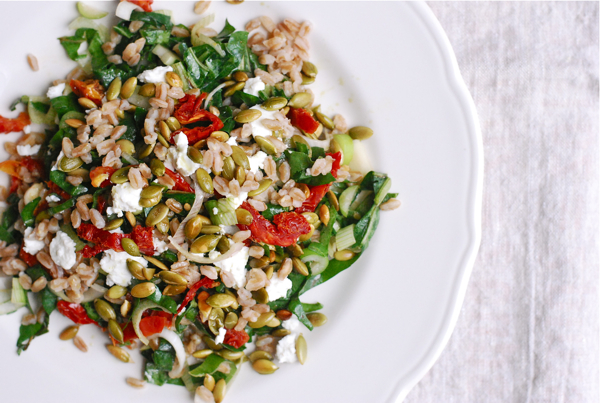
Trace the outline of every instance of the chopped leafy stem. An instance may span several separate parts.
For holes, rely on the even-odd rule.
[[[82,185],[74,186],[66,181],[67,174],[64,172],[58,170],[50,171],[50,180],[71,196],[78,196],[88,191],[87,187]]]
[[[21,213],[21,217],[23,221],[23,224],[27,227],[32,227],[35,221],[35,219],[34,212],[39,203],[41,199],[40,196],[27,204],[23,209]]]

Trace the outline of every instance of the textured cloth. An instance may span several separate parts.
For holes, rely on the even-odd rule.
[[[429,4],[448,36],[456,54],[462,75],[473,97],[480,118],[484,149],[484,177],[482,242],[455,331],[437,363],[405,399],[406,403],[535,402],[599,402],[599,167],[598,2],[492,2],[434,3]]]

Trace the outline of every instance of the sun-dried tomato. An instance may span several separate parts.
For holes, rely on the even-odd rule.
[[[23,130],[25,126],[28,126],[31,122],[29,116],[27,112],[21,112],[17,118],[12,119],[4,117],[0,115],[0,133],[18,132]]]
[[[31,267],[35,266],[38,262],[37,258],[29,253],[25,252],[24,247],[24,242],[22,242],[22,243],[19,254],[20,259],[24,261],[29,267]]]
[[[64,192],[60,187],[53,182],[49,180],[46,184],[48,188],[50,193],[55,193],[65,201],[70,199],[71,197],[68,193]]]
[[[123,237],[131,238],[135,242],[139,249],[141,253],[148,255],[153,255],[155,250],[153,243],[153,229],[150,227],[143,227],[140,225],[136,225],[133,229],[132,233]]]
[[[111,175],[117,170],[110,167],[96,167],[90,171],[90,179],[93,186],[103,188],[113,185],[110,179]],[[101,182],[99,186],[96,186],[101,178],[96,179],[102,175],[106,178]]]
[[[152,12],[152,6],[153,0],[126,0],[137,5],[141,7],[144,11],[148,12]],[[125,0],[120,0],[123,1]]]
[[[231,346],[235,348],[239,348],[245,344],[249,341],[249,336],[244,330],[238,331],[234,329],[227,329],[224,339],[223,343]]]
[[[43,176],[44,170],[42,162],[39,160],[26,156],[21,159],[21,165],[23,166],[31,173],[35,172],[39,173],[39,176]]]
[[[296,212],[300,214],[306,212],[313,212],[322,199],[329,190],[331,186],[330,184],[326,184],[317,186],[309,187],[310,192],[310,196],[303,202],[302,206],[294,210]],[[335,178],[341,165],[341,152],[336,153],[328,153],[327,155],[331,156],[334,160],[332,164],[332,168],[331,173]]]
[[[203,287],[208,288],[212,288],[218,286],[220,283],[212,280],[207,277],[204,277],[199,281],[193,284],[188,291],[184,299],[178,308],[177,315],[179,315],[183,310],[195,297],[198,290]]]
[[[22,182],[19,178],[12,176],[11,175],[11,180],[10,184],[9,193],[13,193],[17,191]]]
[[[44,199],[42,199],[38,204],[35,209],[33,213],[34,217],[35,216],[42,211],[47,210],[49,206],[49,203]]]
[[[194,193],[194,191],[190,185],[184,180],[182,176],[177,173],[174,172],[167,168],[166,167],[165,172],[175,183],[175,185],[172,190]]]
[[[184,127],[172,134],[170,142],[174,144],[174,137],[180,133],[184,133],[188,139],[188,144],[192,145],[201,140],[209,137],[212,132],[219,130],[224,126],[222,122],[217,116],[202,108],[202,103],[208,94],[203,93],[198,97],[191,95],[187,95],[179,100],[179,104],[175,106],[174,115],[178,120],[183,125],[199,122],[211,121],[209,125],[205,127],[200,126],[191,128]]]
[[[92,323],[98,325],[97,321],[90,319],[85,310],[80,304],[70,303],[63,300],[59,300],[57,304],[57,308],[59,312],[77,324],[83,325]]]
[[[162,332],[167,325],[169,321],[165,317],[157,316],[149,316],[144,318],[140,322],[140,330],[144,336],[149,337],[155,334]]]
[[[251,239],[256,242],[261,242],[272,245],[276,245],[286,247],[296,243],[299,237],[310,232],[310,225],[306,219],[301,215],[295,212],[286,212],[275,215],[272,223],[264,217],[248,203],[244,202],[240,207],[247,210],[253,215],[253,222],[249,225],[238,224],[239,230],[250,230],[252,234]]]
[[[319,126],[319,122],[314,119],[307,110],[299,108],[291,108],[287,116],[288,116],[290,120],[292,125],[307,133],[313,134],[317,130]]]
[[[105,197],[102,195],[101,194],[98,198],[98,211],[102,214],[104,214],[104,211],[107,203]]]
[[[96,245],[92,247],[86,245],[82,251],[84,258],[92,257],[105,250],[112,249],[118,252],[122,252],[123,250],[121,243],[122,238],[129,238],[134,241],[142,253],[150,255],[154,254],[154,248],[152,234],[152,228],[138,225],[134,228],[131,234],[127,234],[111,233],[108,231],[96,228],[94,225],[83,222],[77,230],[78,236],[87,241],[92,242]]]
[[[19,173],[21,166],[21,165],[20,161],[12,160],[8,160],[1,163],[0,164],[0,171],[4,172],[12,176],[13,177],[20,178],[20,173]]]
[[[101,106],[102,104],[102,99],[104,95],[104,89],[98,80],[94,80],[90,79],[85,81],[73,80],[70,81],[70,85],[74,93],[79,97],[84,97],[89,99],[93,101],[96,105]]]

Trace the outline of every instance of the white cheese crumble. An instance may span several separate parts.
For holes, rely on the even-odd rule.
[[[59,231],[51,242],[50,245],[50,255],[55,263],[65,269],[71,269],[76,262],[76,244],[65,232]]]
[[[288,290],[292,288],[292,281],[288,278],[281,280],[275,275],[270,279],[270,285],[265,288],[269,296],[269,301],[274,301],[287,295]]]
[[[180,173],[185,176],[189,176],[195,173],[197,169],[201,167],[201,165],[194,162],[187,156],[188,146],[188,139],[186,135],[181,133],[174,137],[176,147],[170,147],[168,151],[168,157],[170,161],[177,170]]]
[[[51,195],[46,196],[46,201],[49,203],[55,202],[59,202],[61,200],[58,196],[54,194],[49,194]]]
[[[27,145],[18,145],[17,147],[17,151],[20,156],[27,156],[36,155],[39,151],[41,147],[41,145],[33,145],[35,146]]]
[[[122,217],[124,212],[137,212],[142,210],[142,207],[139,203],[142,189],[134,189],[128,181],[124,183],[113,186],[112,191],[113,206],[108,208],[107,209],[107,214],[117,214],[118,217]]]
[[[276,356],[280,363],[292,363],[297,362],[296,350],[295,346],[296,342],[296,334],[291,334],[284,337],[278,342],[277,347]]]
[[[145,267],[147,267],[148,263],[144,258],[131,256],[126,252],[117,252],[111,249],[109,249],[104,252],[102,259],[100,261],[100,265],[103,271],[107,273],[106,283],[108,286],[119,285],[125,287],[131,283],[132,276],[127,267],[127,260],[132,259],[140,263]]]
[[[219,329],[219,332],[214,341],[215,341],[216,344],[220,344],[223,343],[227,330],[224,326]]]
[[[168,250],[168,245],[166,242],[159,239],[154,236],[153,237],[153,244],[155,248],[155,252],[154,255],[156,256],[161,254],[167,250]]]
[[[169,66],[159,66],[153,69],[147,70],[137,76],[140,81],[147,83],[152,83],[156,84],[162,82],[166,82],[165,76],[167,72],[172,72],[173,68]]]
[[[52,166],[51,171],[57,170],[57,167],[61,160],[64,156],[64,154],[62,150],[61,150],[57,158],[55,163]]]
[[[297,333],[299,330],[301,324],[300,322],[295,315],[292,315],[291,318],[285,321],[282,321],[282,326],[283,328],[288,330],[292,333]]]
[[[30,227],[25,229],[24,240],[24,251],[31,255],[34,255],[44,248],[45,244],[44,240],[39,240],[33,236],[34,229]]]
[[[59,83],[58,85],[49,87],[46,96],[51,99],[61,96],[62,96],[65,89],[66,85],[65,83]]]
[[[264,162],[268,155],[264,152],[259,150],[256,154],[248,158],[249,160],[250,167],[250,171],[251,171],[256,174],[257,173],[259,169],[263,169],[264,167]]]
[[[235,137],[230,137],[227,141],[226,143],[230,145],[231,146],[237,146],[238,144]]]
[[[272,131],[263,126],[262,121],[264,119],[275,119],[274,115],[278,111],[270,111],[264,110],[259,104],[254,106],[249,109],[255,109],[260,111],[261,115],[258,119],[250,123],[252,130],[252,134],[254,137],[261,136],[270,136],[273,134]]]
[[[257,97],[259,96],[259,91],[263,91],[266,87],[265,83],[259,78],[261,77],[256,77],[254,78],[249,78],[246,82],[244,87],[243,92]]]
[[[28,125],[24,127],[23,130],[24,133],[27,134],[31,133],[31,125]]]
[[[219,208],[213,207],[212,212],[214,215],[218,214],[219,210],[217,209]]]
[[[244,245],[240,251],[229,258],[219,262],[215,262],[214,265],[218,267],[223,271],[227,272],[232,275],[235,281],[234,288],[243,288],[246,282],[246,266],[249,256],[249,248]],[[220,255],[219,251],[214,251],[209,254],[209,258],[214,259]]]

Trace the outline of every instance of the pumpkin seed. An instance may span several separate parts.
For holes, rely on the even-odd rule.
[[[352,259],[355,255],[355,253],[349,250],[345,249],[345,250],[338,251],[334,253],[334,258],[339,261],[346,261]]]
[[[269,280],[272,278],[274,271],[274,270],[273,266],[268,266],[264,269],[263,269],[266,275]]]
[[[219,334],[219,329],[223,327],[224,321],[224,313],[223,309],[217,307],[213,307],[208,317],[208,325],[210,330],[215,334]]]
[[[269,263],[269,256],[265,256],[259,259],[254,258],[250,260],[249,264],[251,268],[262,268],[266,267]]]
[[[229,329],[233,329],[237,324],[239,319],[237,314],[234,312],[229,312],[225,318],[224,323],[225,328]]]
[[[236,165],[235,164],[235,163],[231,157],[227,157],[223,159],[223,162],[222,177],[230,181],[234,178]]]
[[[243,167],[239,166],[237,166],[235,170],[235,179],[238,180],[240,186],[243,186],[244,182],[245,184],[246,176],[246,171]]]
[[[361,126],[357,126],[352,128],[348,131],[348,133],[352,139],[359,140],[364,140],[370,138],[373,134],[373,130],[367,127]]]
[[[144,97],[154,97],[155,95],[156,87],[154,83],[147,83],[142,86],[139,91],[138,94]]]
[[[105,301],[100,299],[96,299],[95,301],[94,299],[94,306],[97,312],[102,318],[103,320],[108,321],[112,319],[116,319],[116,314],[113,308],[109,303]]]
[[[155,284],[151,282],[145,282],[135,285],[131,290],[131,295],[136,298],[145,298],[151,295],[155,292],[156,288]]]
[[[214,392],[213,390],[213,395],[215,402],[216,403],[221,403],[224,399],[227,389],[227,385],[225,379],[220,379],[215,385]]]
[[[319,218],[317,214],[313,212],[304,212],[306,213],[302,213],[302,215],[309,223],[314,225],[315,224],[319,221]]]
[[[60,170],[64,172],[71,172],[79,168],[83,165],[83,161],[81,158],[77,157],[73,158],[64,157],[61,159],[60,166]]]
[[[308,147],[309,153],[309,157],[310,157],[312,152],[310,146],[305,138],[299,135],[293,135],[291,139],[293,147],[295,148],[299,148],[297,147],[297,143],[299,143],[303,144]]]
[[[121,92],[121,98],[123,99],[127,99],[131,97],[134,93],[137,85],[137,79],[136,77],[132,77],[125,81],[126,82],[122,85]]]
[[[198,181],[200,188],[205,192],[211,194],[214,192],[213,181],[209,174],[206,170],[202,168],[198,168],[196,172],[196,177]]]
[[[239,208],[235,211],[238,223],[238,224],[249,225],[253,222],[253,218],[252,214],[248,211],[242,208]]]
[[[318,312],[313,312],[315,313],[310,313],[306,315],[308,319],[311,323],[313,326],[318,327],[323,326],[328,320],[327,316],[325,314]]]
[[[246,109],[248,110],[244,110],[240,111],[235,117],[234,120],[238,123],[244,124],[245,123],[250,123],[260,118],[262,114],[259,109]]]
[[[232,152],[231,157],[235,163],[239,166],[243,167],[244,169],[248,170],[250,169],[250,165],[248,157],[246,153],[238,146],[231,146]]]
[[[310,224],[310,231],[308,234],[302,235],[299,237],[299,241],[302,242],[309,241],[312,236],[315,230],[315,226],[312,224]]]
[[[302,73],[308,77],[316,77],[318,73],[318,69],[317,68],[314,64],[308,61],[303,61],[302,68]]]
[[[223,346],[219,344],[216,344],[212,338],[210,336],[206,335],[202,337],[202,339],[207,346],[212,350],[215,351],[219,351],[223,349]]]
[[[68,326],[59,336],[60,340],[64,341],[73,339],[77,334],[78,332],[79,326]]]
[[[124,213],[127,220],[132,227],[135,227],[136,223],[136,219],[134,214],[131,212],[128,211]]]
[[[126,363],[130,362],[130,356],[124,349],[117,346],[109,345],[106,346],[109,352],[118,359],[123,362]]]
[[[171,131],[176,131],[180,129],[181,129],[181,125],[177,118],[173,117],[169,117],[166,121],[166,125],[167,124]]]
[[[226,88],[230,87],[235,84],[236,84],[236,81],[232,79],[231,75],[223,78],[225,80],[222,84],[224,88]]]
[[[309,275],[309,271],[305,263],[301,261],[302,260],[298,257],[293,257],[292,260],[293,266],[296,271],[300,274],[304,276],[308,276]]]
[[[120,311],[120,312],[123,317],[127,317],[131,309],[131,303],[129,300],[125,300],[121,306]]]
[[[214,377],[210,374],[206,374],[204,378],[203,384],[211,393],[214,390],[216,382]]]
[[[165,74],[165,78],[168,84],[173,87],[178,87],[180,88],[184,86],[180,77],[177,73],[170,71]]]
[[[105,295],[109,298],[114,299],[118,299],[126,295],[128,291],[126,287],[118,286],[120,285],[115,285],[108,290]]]
[[[193,147],[188,147],[187,154],[188,157],[194,162],[198,164],[202,164],[203,162],[203,157],[201,152],[197,149]]]
[[[127,259],[127,266],[129,271],[132,275],[135,278],[139,280],[145,280],[143,273],[144,266],[140,263],[132,259]]]
[[[203,225],[203,226],[200,232],[202,234],[216,234],[222,231],[221,227],[217,225]]]
[[[327,197],[330,203],[335,209],[337,211],[339,211],[339,207],[340,208],[338,199],[334,192],[330,190],[330,191],[327,192]]]
[[[330,214],[329,209],[326,204],[322,204],[319,210],[319,217],[321,221],[324,225],[328,225],[330,217]]]
[[[277,327],[281,325],[281,321],[276,317],[273,317],[271,320],[266,323],[266,326],[273,328]]]
[[[276,155],[277,151],[275,146],[272,142],[272,141],[267,138],[263,136],[256,136],[254,139],[264,152],[270,155]]]
[[[215,308],[224,308],[232,305],[237,300],[233,296],[226,294],[215,294],[206,299],[206,303]]]
[[[169,270],[168,267],[159,260],[153,257],[143,255],[144,259],[146,260],[157,267],[162,270]]]
[[[210,137],[215,139],[221,142],[226,142],[229,138],[230,137],[226,132],[222,131],[216,131],[211,133]]]
[[[76,129],[84,124],[84,122],[78,119],[66,119],[65,122],[67,125]]]
[[[303,253],[302,246],[301,248],[298,244],[294,244],[287,248],[292,254],[293,256],[298,257],[302,255]]]
[[[160,203],[153,207],[152,209],[148,214],[145,223],[147,227],[152,227],[163,220],[168,215],[169,209],[165,204]]]
[[[230,97],[236,92],[243,89],[245,86],[245,82],[239,82],[231,86],[223,93],[223,97],[225,98]]]
[[[302,85],[309,85],[315,82],[315,77],[310,77],[304,74],[302,74]]]
[[[248,357],[249,361],[253,363],[254,362],[260,359],[271,360],[273,359],[273,357],[269,352],[261,350],[255,350],[254,352],[248,355]]]
[[[269,99],[262,104],[262,108],[268,111],[276,111],[281,109],[285,107],[288,103],[287,99],[284,97],[274,97]]]
[[[166,171],[164,163],[157,158],[153,158],[150,164],[151,173],[157,177],[160,177],[164,175]]]
[[[252,364],[253,369],[260,374],[265,375],[274,373],[278,368],[272,361],[265,359],[256,359]]]
[[[155,269],[153,268],[146,268],[146,267],[142,269],[142,272],[145,279],[146,280],[150,281],[153,277],[155,272]]]
[[[309,93],[305,92],[302,92],[294,94],[288,103],[289,106],[295,108],[303,108],[307,106],[311,101],[312,97]]]
[[[244,355],[244,351],[233,351],[226,349],[224,349],[216,353],[220,356],[230,361],[235,361],[239,359]]]
[[[231,245],[229,239],[226,237],[221,237],[217,245],[217,249],[221,254],[225,254],[230,249]]]
[[[128,181],[128,173],[131,167],[122,167],[124,168],[119,169],[112,174],[110,178],[111,183],[120,184],[124,183]]]
[[[145,145],[141,148],[139,153],[138,156],[139,159],[143,159],[149,156],[152,152],[155,146],[155,143],[151,144],[147,144]]]
[[[108,88],[106,93],[107,101],[111,101],[115,99],[119,96],[121,90],[122,84],[121,78],[120,77],[116,77],[111,83]]]
[[[163,234],[167,234],[170,228],[169,227],[169,221],[167,217],[166,219],[165,219],[157,224],[156,223],[156,228],[159,232]]]
[[[91,100],[87,98],[83,97],[82,97],[78,99],[78,103],[83,107],[86,109],[93,109],[97,108],[97,105]]]
[[[296,353],[298,360],[302,365],[306,362],[307,354],[307,346],[306,341],[302,334],[300,334],[296,340]]]
[[[242,4],[245,1],[243,0],[226,0],[227,3],[234,5]]]
[[[202,215],[198,215],[202,221],[202,225],[212,225],[210,218]]]
[[[266,325],[271,319],[275,317],[275,313],[271,311],[270,312],[262,313],[259,317],[255,322],[250,322],[249,325],[250,327],[255,329],[260,328]]]
[[[139,202],[140,205],[145,208],[149,208],[157,205],[161,200],[161,196],[156,196],[158,197],[150,198],[141,198]]]
[[[164,147],[169,148],[170,146],[169,142],[164,138],[162,134],[158,133],[157,135],[157,139]]]
[[[207,357],[212,354],[213,354],[213,350],[209,349],[201,349],[203,350],[199,350],[193,353],[192,356],[199,359],[203,359]]]
[[[159,186],[148,186],[142,190],[140,194],[141,198],[153,198],[157,196],[162,195],[163,189],[163,187]]]
[[[117,109],[115,112],[116,116],[120,119],[124,119],[125,115],[124,111],[120,109]]]
[[[246,72],[242,71],[235,71],[237,72],[233,73],[233,79],[237,81],[238,82],[244,82],[248,80],[248,76]]]
[[[184,231],[185,236],[189,239],[194,239],[199,235],[202,228],[202,220],[199,216],[195,216],[188,221],[185,226]]]
[[[216,246],[221,236],[217,235],[203,235],[195,240],[192,244],[190,248],[190,253],[206,253],[212,251]]]
[[[271,332],[271,335],[275,337],[284,337],[292,333],[291,332],[291,331],[287,329],[283,329],[283,328],[281,329],[277,329]]]
[[[160,133],[164,138],[165,140],[170,141],[171,137],[171,131],[165,121],[160,121],[159,124],[159,129]]]
[[[177,273],[169,271],[162,271],[159,273],[159,277],[166,283],[171,285],[184,286],[188,284],[187,280],[181,275]]]
[[[116,144],[120,146],[122,154],[133,155],[135,151],[135,147],[133,143],[130,141],[125,139],[121,139],[116,142]]]
[[[108,322],[108,331],[111,336],[115,339],[121,343],[123,343],[124,334],[122,329],[119,325],[117,321],[111,318]]]
[[[125,252],[132,256],[138,257],[140,256],[140,252],[138,247],[136,243],[131,239],[127,238],[122,238],[121,240],[121,244]]]
[[[316,112],[315,115],[318,121],[325,127],[330,130],[332,130],[335,128],[335,124],[332,122],[334,121],[324,114],[320,112]]]

